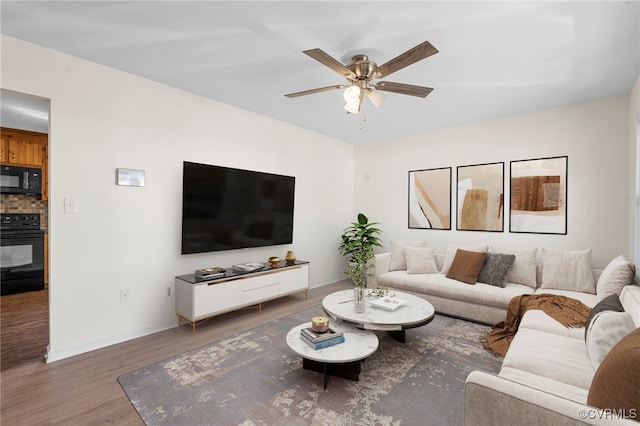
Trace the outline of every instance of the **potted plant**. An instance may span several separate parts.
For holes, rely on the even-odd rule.
[[[373,250],[375,246],[383,247],[378,237],[381,233],[381,229],[377,228],[378,223],[374,222],[369,222],[368,218],[360,212],[357,217],[357,222],[352,222],[350,226],[346,228],[341,236],[341,243],[339,247],[340,253],[345,257],[346,263],[345,275],[351,278],[355,286],[354,298],[356,310],[361,312],[364,308],[364,290],[367,286],[367,280],[374,276],[373,269],[374,265],[371,261],[374,257]]]

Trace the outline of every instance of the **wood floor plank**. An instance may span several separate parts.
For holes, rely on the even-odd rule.
[[[190,326],[185,325],[67,359],[48,364],[36,361],[0,372],[1,404],[0,420],[2,424],[57,425],[107,424],[128,425],[144,425],[117,381],[119,376],[259,325],[318,304],[327,293],[353,287],[349,280],[309,290],[308,299],[301,293],[264,303],[261,314],[256,310],[242,310],[219,316],[198,326],[196,334],[192,334]]]

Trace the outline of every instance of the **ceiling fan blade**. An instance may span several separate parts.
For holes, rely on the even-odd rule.
[[[392,92],[407,95],[425,98],[434,89],[427,87],[413,85],[402,83],[390,82],[386,81],[382,81],[375,84],[375,89],[383,91]]]
[[[350,80],[354,80],[356,77],[355,73],[350,70],[344,65],[317,47],[316,49],[313,49],[302,51],[307,55],[328,67],[344,77]]]
[[[306,95],[318,93],[327,91],[340,89],[346,87],[346,85],[334,85],[330,86],[319,88],[302,91],[288,94],[284,95],[289,98],[293,98]]]
[[[375,69],[372,74],[376,78],[381,78],[389,75],[399,70],[439,52],[438,50],[427,41],[426,41],[403,53],[383,64]]]

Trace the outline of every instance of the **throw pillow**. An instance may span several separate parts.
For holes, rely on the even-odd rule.
[[[426,242],[422,241],[391,241],[391,252],[390,267],[390,271],[406,270],[407,267],[405,255],[405,247],[426,247]]]
[[[610,294],[615,293],[619,295],[623,287],[631,283],[635,274],[635,268],[633,264],[626,259],[623,255],[619,255],[619,256],[610,261],[609,263],[602,272],[596,284],[596,292],[598,300],[602,300]]]
[[[491,251],[506,254],[512,254],[516,256],[515,260],[507,276],[507,282],[526,285],[536,290],[537,284],[536,276],[537,262],[536,258],[537,254],[537,248],[509,248],[492,246]]]
[[[602,361],[612,348],[623,338],[628,334],[637,328],[632,318],[628,313],[624,312],[603,311],[594,316],[587,331],[586,344],[591,362],[595,370],[597,370]]]
[[[478,282],[489,284],[494,286],[503,287],[505,286],[507,280],[507,276],[515,260],[516,256],[512,254],[490,253],[487,253],[486,259],[478,276]]]
[[[573,291],[586,293],[595,294],[595,283],[591,263],[591,249],[576,251],[568,251],[553,249],[543,249],[543,270],[541,288]]]
[[[640,327],[626,336],[611,349],[600,365],[595,374],[590,387],[587,399],[587,404],[596,408],[620,411],[630,417],[639,415],[640,411],[640,370]]]
[[[449,269],[445,277],[471,284],[475,284],[477,280],[478,276],[488,254],[484,252],[469,251],[458,249]]]
[[[605,311],[621,312],[625,311],[623,306],[620,300],[618,295],[614,293],[597,303],[592,309],[587,317],[585,325],[585,342],[587,337],[587,332],[594,317],[598,314]]]
[[[448,244],[447,249],[443,263],[442,273],[447,274],[456,254],[458,249],[462,249],[467,251],[482,252],[487,252],[488,246],[484,245],[472,246],[464,245]]]
[[[405,255],[407,267],[407,274],[427,274],[438,273],[435,257],[435,252],[433,248],[405,247]]]

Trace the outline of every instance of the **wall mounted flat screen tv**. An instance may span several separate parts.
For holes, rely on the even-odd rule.
[[[276,245],[292,244],[293,230],[295,177],[260,172],[184,161],[183,170],[182,237],[182,254],[187,254]]]

